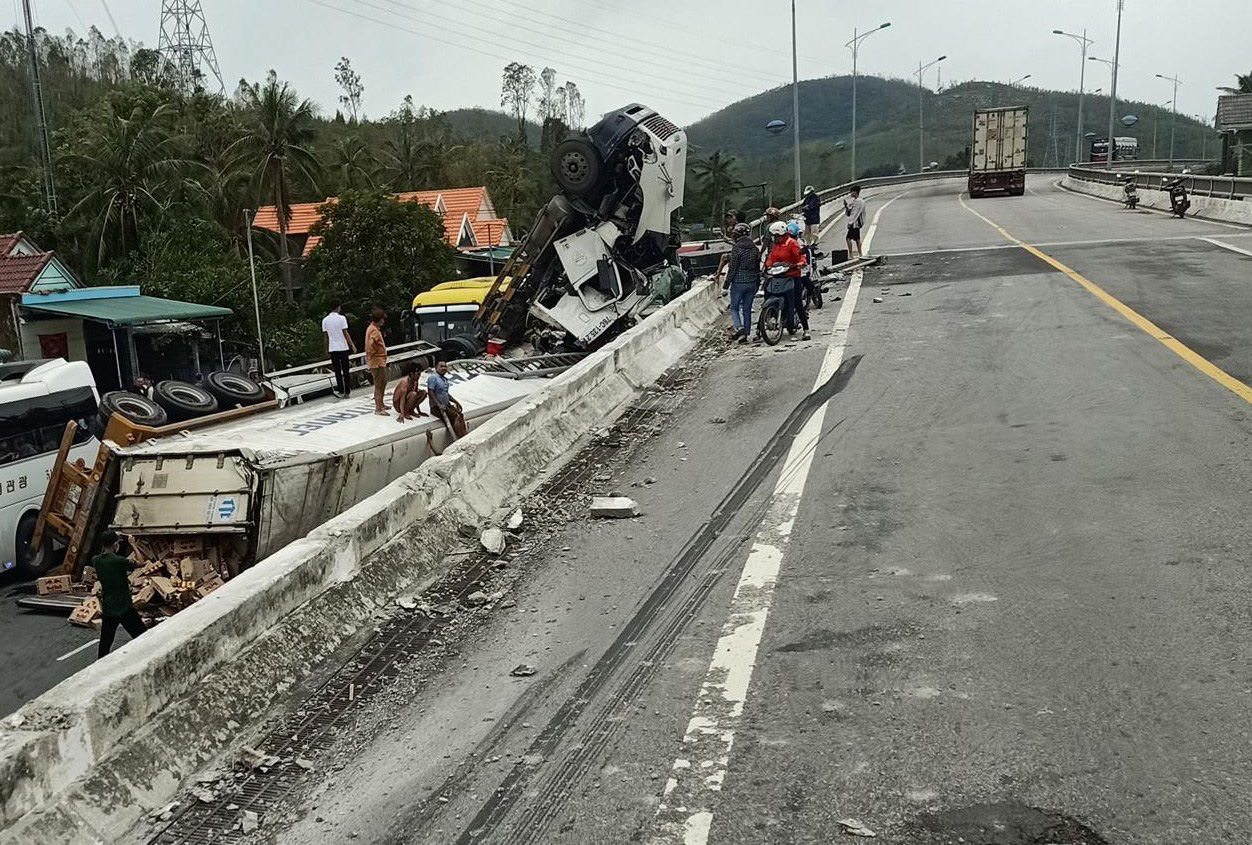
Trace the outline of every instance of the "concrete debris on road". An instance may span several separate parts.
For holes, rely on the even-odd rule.
[[[471,593],[465,597],[464,602],[468,607],[479,607],[488,603],[489,599],[488,595],[484,592],[480,590]]]
[[[519,664],[509,673],[513,677],[527,677],[535,675],[538,672],[536,668],[527,664]]]
[[[859,819],[852,818],[838,820],[837,823],[843,830],[846,835],[869,838],[874,838],[877,834],[872,830],[863,824]]]
[[[241,831],[246,834],[256,831],[260,825],[260,819],[256,812],[248,810],[244,810],[240,820]]]
[[[483,531],[480,537],[480,541],[484,549],[491,554],[498,555],[504,552],[507,543],[507,539],[504,533],[501,529],[492,527]]]
[[[591,516],[595,518],[605,518],[618,519],[631,518],[638,515],[638,509],[637,504],[634,500],[627,497],[593,497],[590,507]]]
[[[401,608],[409,611],[416,610],[419,604],[416,598],[410,597],[402,597],[397,600],[397,605]]]
[[[874,297],[872,301],[874,303],[879,304],[884,302],[883,298],[881,297]]]
[[[506,524],[508,531],[515,532],[520,529],[524,521],[524,517],[522,509],[518,508],[509,517]]]

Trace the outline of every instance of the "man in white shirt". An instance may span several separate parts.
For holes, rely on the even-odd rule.
[[[866,213],[866,204],[860,197],[861,187],[853,185],[850,189],[851,200],[844,199],[844,207],[847,219],[847,232],[846,239],[849,259],[865,256],[862,249],[862,230]]]
[[[350,335],[347,321],[342,312],[342,305],[338,303],[322,322],[322,331],[327,335],[327,347],[336,381],[336,395],[345,398],[350,394],[349,370],[350,366],[349,356],[356,353],[356,345]]]

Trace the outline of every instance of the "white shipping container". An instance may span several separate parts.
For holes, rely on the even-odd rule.
[[[992,172],[1024,169],[1027,165],[1027,140],[1028,108],[1024,106],[977,110],[974,115],[971,172]]]

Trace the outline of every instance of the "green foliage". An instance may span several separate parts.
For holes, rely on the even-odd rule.
[[[1227,94],[1247,94],[1252,93],[1252,72],[1245,74],[1235,74],[1236,80],[1235,86],[1231,87],[1224,86],[1219,89]]]
[[[306,268],[310,313],[322,315],[336,304],[343,304],[345,312],[362,321],[372,305],[382,305],[392,317],[391,328],[399,327],[398,313],[409,307],[414,295],[452,277],[454,252],[444,241],[443,220],[429,208],[418,203],[402,202],[380,192],[348,191],[335,203],[322,206],[324,217],[312,231],[323,240],[310,256]]]

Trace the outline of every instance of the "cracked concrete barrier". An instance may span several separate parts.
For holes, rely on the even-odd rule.
[[[680,359],[722,314],[716,283],[703,279],[690,291],[546,385],[539,393],[499,414],[434,459],[241,574],[203,600],[58,685],[0,723],[0,843],[75,845],[116,841],[150,813],[172,800],[196,771],[231,753],[245,727],[266,716],[276,701],[361,630],[373,627],[376,612],[391,607],[395,596],[422,590],[444,575],[443,558],[459,544],[458,525],[484,519],[542,478],[538,473]]]
[[[1191,205],[1187,217],[1247,225],[1252,225],[1252,201],[1227,199],[1190,194]],[[1073,191],[1120,202],[1124,196],[1122,186],[1077,179],[1067,174],[1061,181],[1062,187]],[[1140,207],[1169,212],[1170,204],[1168,193],[1157,189],[1140,189]]]

